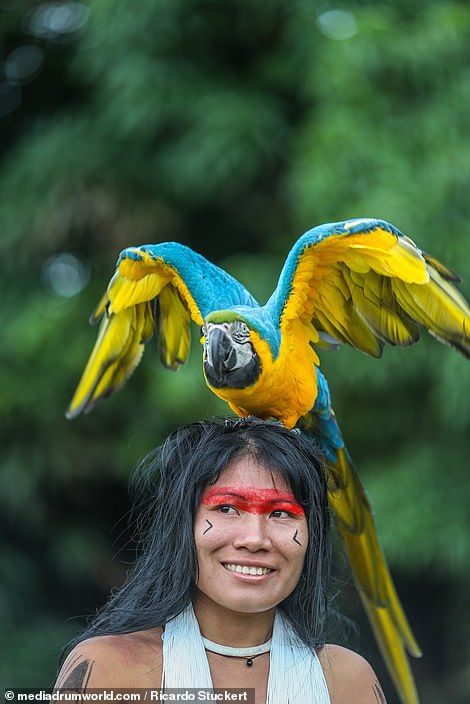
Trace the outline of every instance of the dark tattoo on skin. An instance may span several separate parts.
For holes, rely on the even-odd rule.
[[[386,700],[384,694],[380,685],[378,682],[375,682],[373,686],[374,693],[378,704],[386,704]]]
[[[294,542],[296,542],[299,546],[303,546],[302,545],[298,539],[297,541],[298,530],[296,530],[294,535],[293,538]]]
[[[213,525],[207,518],[206,520],[209,525],[206,529],[207,530],[203,531],[203,535],[207,533],[213,526]]]
[[[76,664],[80,657],[79,655],[75,660],[72,661],[63,674],[63,680],[57,683],[56,687],[60,689],[68,689],[73,691],[84,692],[86,689],[95,662],[87,659],[83,660],[77,665]]]

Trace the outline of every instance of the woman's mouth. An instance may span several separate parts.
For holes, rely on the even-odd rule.
[[[242,565],[234,563],[222,563],[223,567],[227,570],[237,574],[255,576],[261,576],[272,573],[274,570],[270,568],[266,567],[258,566],[252,566]]]

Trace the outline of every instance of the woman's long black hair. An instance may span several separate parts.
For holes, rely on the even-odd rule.
[[[136,495],[138,509],[145,508],[137,523],[141,544],[141,552],[125,583],[109,600],[81,635],[68,645],[66,652],[88,637],[136,632],[163,625],[186,608],[195,595],[198,566],[193,530],[194,521],[204,487],[214,482],[231,461],[248,455],[256,459],[263,467],[280,473],[288,482],[297,500],[304,508],[308,526],[309,539],[302,574],[294,591],[279,605],[304,643],[314,649],[324,644],[327,608],[326,583],[329,571],[329,515],[324,471],[314,443],[297,432],[288,430],[278,423],[251,419],[197,422],[174,431],[159,448],[144,459],[135,471],[132,482]]]

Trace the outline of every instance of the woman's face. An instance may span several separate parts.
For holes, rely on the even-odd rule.
[[[199,569],[198,589],[213,601],[230,610],[246,613],[258,613],[273,608],[288,596],[296,587],[302,570],[308,542],[307,524],[303,509],[295,499],[288,484],[279,473],[270,471],[249,456],[233,461],[221,474],[216,483],[207,487],[204,493],[195,519],[194,530]]]

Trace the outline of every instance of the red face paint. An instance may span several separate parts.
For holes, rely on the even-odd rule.
[[[201,503],[202,505],[213,506],[231,505],[238,510],[259,514],[268,514],[274,511],[285,511],[297,516],[304,516],[304,510],[291,492],[281,492],[276,489],[261,489],[246,487],[215,487],[204,492]]]

